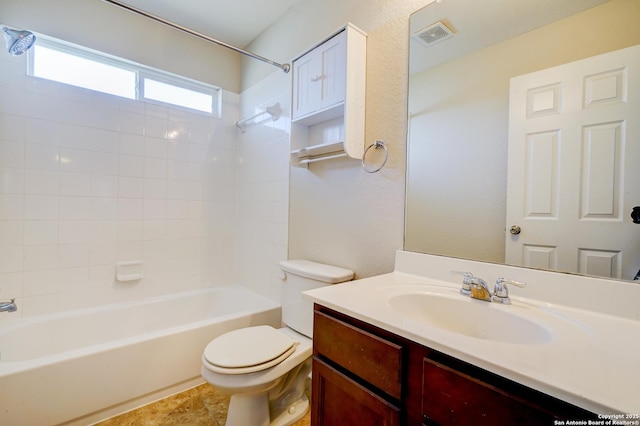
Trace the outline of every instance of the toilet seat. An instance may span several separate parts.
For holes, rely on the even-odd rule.
[[[270,326],[265,325],[238,329],[224,334],[211,341],[204,350],[203,359],[211,371],[223,374],[245,374],[264,370],[280,363],[294,353],[299,342]]]

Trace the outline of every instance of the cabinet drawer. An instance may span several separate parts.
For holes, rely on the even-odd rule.
[[[331,361],[339,365],[398,400],[402,397],[401,390],[403,370],[404,348],[400,345],[355,327],[316,310],[314,318],[314,354]]]
[[[554,415],[538,406],[484,382],[459,372],[432,360],[425,358],[423,362],[423,383],[422,408],[425,425],[444,425],[448,424],[471,425],[495,425],[499,424],[528,425],[532,426],[553,424]]]

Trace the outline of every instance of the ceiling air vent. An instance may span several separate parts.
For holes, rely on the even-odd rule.
[[[413,34],[413,37],[424,45],[428,47],[445,40],[453,36],[454,35],[453,31],[446,26],[441,20]]]

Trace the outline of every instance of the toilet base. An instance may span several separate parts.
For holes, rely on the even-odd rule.
[[[225,426],[244,426],[248,425],[257,426],[289,426],[302,418],[309,410],[310,405],[309,400],[306,395],[279,412],[269,412],[268,395],[266,393],[255,395],[248,395],[236,394],[231,396]]]
[[[269,426],[270,422],[268,406],[268,396],[265,392],[260,394],[247,395],[245,394],[235,394],[231,396],[225,426],[245,425]]]
[[[303,418],[309,410],[310,404],[306,395],[303,395],[303,397],[289,406],[289,408],[279,413],[271,413],[271,421],[270,426],[289,426]]]

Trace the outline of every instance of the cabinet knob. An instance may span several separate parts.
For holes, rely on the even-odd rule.
[[[322,80],[324,76],[321,74],[319,75],[315,75],[311,77],[311,81],[314,82]]]

